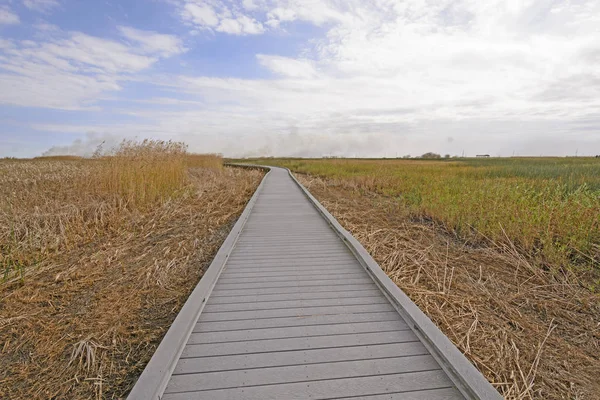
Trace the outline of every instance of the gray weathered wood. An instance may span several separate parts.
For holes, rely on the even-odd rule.
[[[245,269],[246,271],[255,270],[258,268],[271,268],[276,267],[283,271],[287,268],[290,268],[294,270],[299,270],[304,268],[317,267],[321,267],[324,269],[332,268],[340,266],[358,267],[355,263],[346,259],[340,260],[334,260],[306,259],[304,260],[267,260],[240,261],[232,260],[228,265],[228,271],[231,271],[235,269],[239,271]]]
[[[284,318],[274,318],[250,320],[219,321],[198,323],[193,331],[195,332],[226,331],[250,329],[266,329],[282,327],[319,325],[358,322],[378,322],[383,321],[398,320],[395,310],[385,312],[377,312],[358,314],[312,315],[300,317],[296,316]]]
[[[164,394],[163,400],[177,400],[181,399],[192,400],[198,399],[225,400],[236,398],[248,400],[285,399],[325,399],[338,398],[344,396],[360,396],[390,393],[403,393],[424,390],[452,387],[452,383],[442,369],[433,371],[413,372],[385,375],[311,381],[307,382],[254,386],[250,387]],[[458,393],[456,399],[463,398]]]
[[[242,370],[238,370],[235,375],[227,371],[209,373],[174,375],[164,393],[170,393],[196,391],[198,387],[207,390],[234,388],[249,386],[267,385],[296,382],[304,382],[352,377],[376,376],[383,374],[392,374],[436,370],[441,369],[434,358],[430,355],[370,360],[348,361],[308,365],[300,365]]]
[[[265,295],[235,296],[214,296],[209,299],[210,304],[221,304],[244,303],[249,302],[254,303],[289,300],[311,300],[361,297],[378,296],[382,294],[374,287],[370,289],[349,291],[347,290],[337,291],[333,290],[325,292],[306,292]]]
[[[301,270],[283,271],[277,268],[267,269],[259,269],[251,271],[227,270],[222,273],[220,279],[224,280],[227,279],[253,278],[258,277],[273,277],[282,276],[290,279],[295,277],[310,276],[319,276],[324,277],[335,276],[339,278],[341,276],[348,276],[354,274],[362,274],[362,270],[357,267],[353,270],[347,267],[341,268],[330,268],[324,273],[321,268],[304,268]]]
[[[365,313],[391,311],[395,309],[388,303],[383,304],[374,304],[338,306],[310,307],[279,309],[255,310],[228,312],[219,312],[217,313],[203,312],[199,320],[199,322],[241,320],[248,320],[274,318],[289,317],[301,317],[315,315],[331,315],[346,314]]]
[[[282,309],[292,308],[315,307],[341,306],[354,305],[383,304],[387,304],[388,300],[381,295],[369,296],[363,296],[361,292],[359,297],[345,297],[325,299],[321,299],[307,300],[308,299],[283,300],[268,302],[249,302],[222,304],[213,304],[210,302],[204,307],[204,312],[214,312],[212,313],[255,310]]]
[[[402,343],[362,346],[319,349],[299,351],[282,351],[278,352],[223,356],[181,359],[177,365],[174,374],[179,374],[220,371],[237,371],[241,369],[256,369],[270,367],[294,365],[313,365],[321,363],[344,361],[356,361],[372,359],[380,359],[392,357],[400,357],[430,354],[420,342],[406,342]]]
[[[254,252],[240,252],[232,254],[230,257],[231,261],[242,260],[242,262],[259,260],[257,261],[284,260],[288,258],[296,260],[301,259],[316,259],[327,262],[330,259],[345,260],[350,263],[355,260],[351,253],[343,249],[341,250],[325,250],[305,252],[276,251]]]
[[[192,358],[222,355],[227,355],[261,353],[268,353],[272,352],[305,350],[321,348],[330,348],[379,344],[387,344],[407,342],[414,342],[419,341],[412,331],[402,330],[404,331],[392,331],[369,333],[356,333],[352,335],[343,334],[324,336],[272,339],[267,341],[263,340],[251,340],[243,342],[230,342],[225,345],[221,343],[213,344],[196,344],[189,340],[180,358]]]
[[[340,286],[358,284],[368,284],[372,282],[368,276],[363,276],[358,278],[349,278],[341,280],[339,279],[309,279],[303,278],[299,280],[279,282],[251,283],[253,282],[246,283],[241,280],[237,283],[217,283],[215,289],[221,291],[244,288],[245,289],[258,289],[281,288],[299,287],[322,286]]]
[[[346,284],[343,283],[334,285],[289,287],[279,288],[281,287],[260,288],[238,289],[229,289],[221,290],[217,288],[213,292],[212,296],[233,296],[238,295],[243,296],[252,295],[271,294],[294,293],[306,293],[323,292],[349,290],[365,290],[375,288],[377,287],[373,282],[371,285],[359,284]]]
[[[365,276],[357,269],[356,271],[348,273],[334,274],[302,274],[298,275],[268,276],[239,276],[241,277],[222,276],[219,283],[237,283],[241,280],[250,283],[252,283],[286,282],[297,279],[304,281],[317,280],[339,280],[341,276],[348,278],[359,278]]]
[[[389,321],[362,323],[348,323],[321,325],[297,326],[266,329],[254,329],[212,332],[194,333],[190,336],[188,343],[195,343],[199,344],[208,343],[222,343],[236,341],[265,340],[287,338],[293,338],[313,336],[326,336],[344,334],[385,332],[410,329],[404,322],[396,320]]]

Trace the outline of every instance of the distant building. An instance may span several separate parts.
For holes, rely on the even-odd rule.
[[[488,154],[485,154],[481,155],[476,155],[477,158],[488,158],[491,156]]]

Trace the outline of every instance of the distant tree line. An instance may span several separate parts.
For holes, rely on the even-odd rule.
[[[440,159],[442,158],[441,155],[433,152],[426,152],[428,153],[424,153],[420,158],[427,159]]]

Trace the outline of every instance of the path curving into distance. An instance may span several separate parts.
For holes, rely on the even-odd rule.
[[[145,399],[179,400],[208,399],[370,399],[501,399],[500,395],[454,346],[385,274],[354,238],[283,168],[271,168],[194,292],[178,316],[128,398],[132,400]]]

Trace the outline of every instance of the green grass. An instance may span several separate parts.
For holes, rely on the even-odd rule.
[[[486,240],[498,243],[514,243],[520,250],[541,259],[552,267],[597,267],[600,262],[600,159],[590,158],[493,158],[486,159],[416,160],[310,159],[258,159],[251,162],[288,167],[293,171],[335,180],[361,193],[372,192],[395,198],[414,215],[429,217],[466,240]]]

